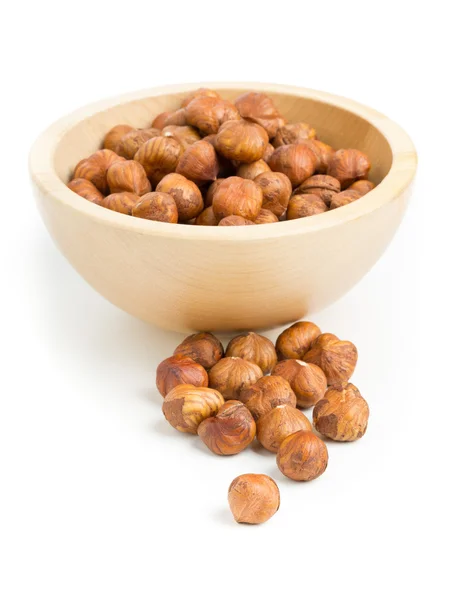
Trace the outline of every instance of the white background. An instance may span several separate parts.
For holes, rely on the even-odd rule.
[[[473,290],[475,174],[473,67],[475,50],[468,2],[379,2],[276,3],[240,2],[110,3],[85,0],[74,4],[49,1],[8,5],[0,38],[2,62],[1,131],[1,327],[2,355],[0,435],[1,492],[0,537],[1,566],[0,596],[6,600],[46,598],[55,599],[250,598],[472,598],[474,479],[474,303]],[[344,298],[314,318],[323,329],[356,342],[361,357],[353,380],[371,405],[368,434],[354,445],[329,444],[330,462],[326,474],[311,484],[295,484],[278,473],[273,457],[256,448],[227,459],[211,455],[196,438],[177,433],[164,420],[153,377],[157,363],[171,353],[182,336],[157,330],[113,308],[83,282],[54,247],[35,209],[27,173],[27,150],[40,131],[66,112],[101,98],[155,85],[202,80],[272,81],[310,87],[348,96],[386,113],[409,132],[419,152],[419,171],[410,209],[392,245],[370,274]],[[260,528],[235,525],[227,508],[227,486],[242,472],[265,472],[276,478],[281,490],[281,510]]]

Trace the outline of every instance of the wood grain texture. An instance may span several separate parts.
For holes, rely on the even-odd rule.
[[[90,105],[56,122],[38,138],[30,153],[30,171],[41,215],[55,243],[78,272],[103,296],[129,313],[166,329],[181,331],[205,330],[226,331],[269,328],[302,318],[308,311],[322,309],[342,296],[371,268],[384,251],[403,217],[416,169],[417,157],[411,140],[400,127],[380,113],[348,99],[313,90],[263,83],[208,83],[200,85],[218,90],[226,98],[232,100],[245,91],[258,90],[269,94],[289,121],[306,121],[316,128],[318,138],[336,147],[354,147],[368,154],[373,164],[369,178],[379,186],[358,201],[336,210],[307,218],[255,227],[198,227],[148,221],[113,212],[85,200],[66,187],[76,163],[98,149],[105,134],[117,123],[147,128],[160,112],[175,110],[186,95],[201,84],[176,85],[138,92]]]

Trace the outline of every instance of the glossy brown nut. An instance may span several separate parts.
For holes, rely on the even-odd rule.
[[[196,362],[202,365],[205,369],[209,369],[215,365],[224,355],[224,349],[221,343],[213,334],[206,332],[201,332],[186,337],[184,341],[178,345],[173,354],[187,356],[191,358]]]
[[[334,148],[318,140],[314,139],[300,142],[307,144],[314,154],[316,158],[317,162],[315,170],[315,173],[320,174],[327,174],[328,166],[335,152]]]
[[[328,210],[326,203],[321,199],[319,195],[311,194],[294,194],[290,199],[287,211],[287,220],[291,220],[322,214]]]
[[[171,137],[159,136],[149,140],[142,145],[134,156],[134,160],[140,163],[144,168],[148,177],[156,177],[158,173],[163,176],[174,171],[183,152],[183,147],[177,140]]]
[[[275,214],[269,210],[262,208],[254,222],[256,224],[267,224],[272,223],[279,222],[279,220]]]
[[[310,124],[302,122],[285,125],[278,130],[273,140],[273,145],[276,147],[297,143],[304,140],[316,139],[316,131]]]
[[[340,386],[329,387],[323,399],[316,404],[313,413],[313,422],[316,430],[324,436],[336,441],[349,442],[361,438],[366,432],[369,415],[369,407],[357,388],[351,382]]]
[[[267,164],[275,149],[273,145],[269,143],[267,146],[263,156],[262,159],[263,160],[264,160]]]
[[[204,207],[203,199],[200,191],[198,187],[195,183],[181,175],[176,173],[170,173],[163,178],[157,186],[156,191],[167,193],[171,195],[175,201],[177,208],[179,221],[184,222],[188,221],[198,216],[202,211]]]
[[[220,391],[225,399],[232,399],[239,398],[243,390],[251,386],[263,376],[262,371],[259,366],[251,362],[238,357],[225,357],[215,364],[209,371],[209,386]]]
[[[193,100],[198,97],[207,96],[207,97],[220,98],[220,96],[218,92],[214,90],[207,88],[199,88],[186,96],[182,102],[181,106],[184,108]]]
[[[310,350],[305,354],[303,360],[306,362],[316,364],[322,369],[326,376],[328,385],[331,386],[347,382],[353,374],[355,369],[358,357],[358,353],[354,344],[349,341],[341,340],[336,336],[332,334],[322,334],[317,339]]]
[[[91,181],[94,185],[102,194],[106,194],[108,190],[108,186],[107,175],[110,167],[116,163],[124,162],[124,159],[111,150],[104,149],[95,152],[87,158],[80,161],[75,168],[73,179],[85,179]]]
[[[198,435],[211,451],[219,455],[233,455],[239,453],[250,445],[255,438],[256,430],[256,424],[250,412],[241,402],[233,400],[229,400],[222,405],[215,416],[202,421],[198,428]]]
[[[215,142],[216,148],[219,153],[227,159],[247,163],[251,163],[261,159],[269,142],[268,136],[264,128],[257,124],[242,119],[235,121],[228,121],[221,126],[217,134]]]
[[[68,183],[68,188],[77,194],[86,199],[94,203],[98,203],[103,200],[104,196],[96,187],[92,182],[86,179],[82,178],[74,179]]]
[[[219,164],[216,152],[212,145],[202,140],[190,146],[185,150],[176,167],[176,172],[191,180],[198,184],[216,180],[219,169]]]
[[[321,333],[320,328],[312,322],[306,321],[299,321],[284,330],[278,337],[276,341],[276,348],[278,359],[282,360],[287,358],[302,359],[305,354],[316,340]]]
[[[289,435],[301,430],[312,431],[312,425],[306,416],[298,409],[288,405],[280,405],[275,408],[260,418],[257,422],[257,438],[263,447],[272,452],[277,453],[281,444]]]
[[[132,216],[155,221],[170,223],[178,223],[178,211],[174,200],[171,195],[160,192],[151,192],[141,197],[140,202],[133,207],[132,212]]]
[[[202,211],[196,218],[195,225],[206,226],[218,226],[218,221],[214,213],[212,206],[209,206]]]
[[[352,203],[362,197],[359,191],[353,190],[348,189],[337,194],[333,197],[330,206],[331,210],[345,206]]]
[[[129,160],[132,160],[139,149],[145,142],[155,137],[160,136],[161,133],[159,129],[150,128],[152,129],[133,130],[123,136],[118,142],[116,146],[116,150],[117,154]]]
[[[226,357],[238,357],[254,363],[259,366],[263,373],[269,373],[273,369],[277,362],[277,357],[274,345],[268,338],[253,332],[249,332],[235,337],[230,341],[226,349]]]
[[[269,375],[261,378],[256,383],[244,390],[239,397],[240,401],[244,403],[256,420],[260,419],[274,408],[281,405],[288,405],[295,408],[297,401],[296,397],[288,381],[279,376]]]
[[[235,520],[239,523],[254,524],[260,524],[265,522],[271,518],[277,511],[280,505],[280,495],[278,486],[273,479],[266,475],[260,474],[244,474],[234,479],[229,488],[228,493],[228,500],[230,508]]]
[[[110,210],[124,214],[131,215],[134,207],[140,201],[140,197],[134,193],[126,192],[117,192],[109,195],[96,202],[99,205]]]
[[[171,137],[177,140],[183,147],[185,149],[196,142],[201,140],[201,137],[198,131],[194,128],[186,125],[182,126],[176,125],[168,125],[162,129],[162,136],[167,137]]]
[[[216,390],[205,387],[198,387],[188,384],[180,384],[173,388],[166,396],[163,402],[162,409],[165,417],[170,424],[176,429],[182,432],[196,434],[199,426],[201,422],[210,417],[215,415],[220,407],[224,404],[224,400],[221,394]]]
[[[188,357],[178,356],[173,356],[166,359],[159,364],[156,371],[156,387],[164,398],[175,386],[182,384],[189,384],[198,387],[208,387],[208,375],[205,369],[200,365]]]
[[[262,206],[262,190],[257,184],[250,180],[237,177],[229,177],[220,184],[214,193],[213,202],[213,209],[217,218],[220,220],[231,215],[236,215],[252,221],[256,219],[259,212]]]
[[[231,215],[224,218],[219,221],[218,226],[245,226],[254,225],[254,222],[237,215]]]
[[[204,203],[205,207],[209,207],[212,206],[214,195],[216,191],[219,186],[224,180],[225,179],[219,178],[214,181],[211,184],[208,188],[206,192],[206,195],[204,199]]]
[[[139,163],[133,160],[125,160],[121,162],[114,163],[109,169],[107,173],[107,182],[111,193],[124,192],[128,192],[133,193],[139,196],[143,196],[151,191],[151,185],[143,166]]]
[[[325,472],[328,462],[328,454],[326,444],[311,431],[299,431],[285,438],[279,448],[277,455],[277,466],[284,475],[295,481],[309,481],[315,479]]]
[[[340,182],[336,179],[327,175],[315,175],[304,181],[295,191],[295,194],[311,194],[319,196],[329,208],[332,198],[341,191]]]
[[[175,111],[169,111],[161,113],[156,117],[152,123],[151,127],[157,129],[162,130],[166,127],[171,126],[185,126],[186,124],[185,112],[183,109],[179,109]]]
[[[363,196],[372,190],[376,187],[374,183],[368,180],[358,180],[350,185],[347,189],[347,191],[355,191],[359,193]]]
[[[297,143],[278,147],[271,156],[268,163],[272,171],[284,173],[289,179],[294,187],[299,185],[313,174],[317,165],[317,160],[314,152],[305,144],[301,143]]]
[[[355,149],[339,149],[333,156],[329,164],[327,173],[340,181],[342,191],[358,179],[367,179],[371,166],[370,160],[367,155],[360,151]]]
[[[292,185],[288,177],[284,173],[264,172],[254,178],[253,182],[261,188],[263,195],[263,199],[262,208],[273,212],[279,218],[285,215],[292,192]]]
[[[285,125],[285,121],[270,97],[263,93],[255,92],[247,92],[238,97],[235,102],[236,107],[243,118],[260,125],[265,129],[269,137],[272,138],[276,135],[278,129]]]
[[[239,120],[240,116],[235,106],[229,102],[218,98],[207,96],[199,96],[190,101],[185,108],[186,123],[191,126],[195,127],[205,135],[209,135],[217,133],[221,125],[228,120]]]
[[[324,396],[327,386],[326,378],[321,368],[316,365],[296,359],[287,359],[278,363],[271,374],[275,375],[279,375],[288,381],[297,398],[297,406],[300,408],[308,408],[315,405]]]
[[[104,138],[103,145],[104,148],[116,152],[118,143],[124,135],[130,132],[136,130],[131,126],[127,125],[123,124],[124,125],[117,125],[110,130],[109,131]]]
[[[248,164],[244,163],[239,166],[236,172],[236,176],[246,179],[254,180],[259,174],[266,172],[271,172],[269,167],[264,160],[261,159],[254,162]]]

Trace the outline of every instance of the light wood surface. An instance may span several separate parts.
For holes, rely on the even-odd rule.
[[[322,92],[274,84],[252,83],[195,83],[151,89],[104,101],[83,108],[56,122],[38,138],[31,151],[30,170],[41,215],[55,243],[74,267],[100,294],[129,313],[166,329],[181,331],[204,330],[226,331],[270,328],[302,318],[308,311],[321,309],[333,302],[355,285],[380,257],[393,236],[404,214],[417,164],[417,156],[411,140],[399,126],[383,115],[351,100]],[[293,221],[248,227],[203,227],[152,222],[113,212],[84,200],[65,186],[76,163],[100,147],[102,138],[111,127],[120,123],[146,128],[159,112],[176,108],[187,92],[201,86],[214,88],[231,101],[244,91],[257,90],[270,94],[288,121],[307,121],[315,127],[319,138],[335,147],[354,147],[368,153],[373,166],[369,177],[379,185],[363,198],[347,206],[319,215]]]

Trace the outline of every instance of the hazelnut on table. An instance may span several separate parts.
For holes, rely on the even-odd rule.
[[[265,522],[271,518],[277,511],[280,505],[280,495],[278,486],[273,479],[266,475],[260,474],[245,474],[238,477],[232,481],[228,491],[228,500],[230,508],[235,520],[239,523],[256,524],[260,524]]]
[[[239,453],[250,445],[255,438],[256,430],[256,424],[250,412],[241,402],[234,400],[229,400],[222,405],[214,417],[210,417],[201,422],[197,432],[199,436],[211,451],[219,455],[233,455]]]

